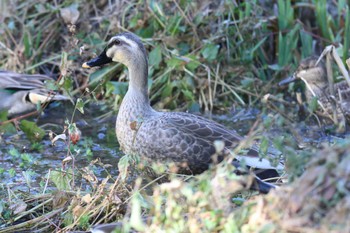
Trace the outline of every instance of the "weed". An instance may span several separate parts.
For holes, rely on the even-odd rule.
[[[109,112],[99,117],[96,122],[109,117],[117,110],[127,89],[127,70],[119,64],[102,68],[89,74],[80,67],[84,61],[103,51],[107,37],[122,31],[131,31],[142,37],[149,53],[149,89],[152,105],[160,109],[191,111],[224,112],[250,107],[260,110],[255,124],[248,134],[247,142],[259,137],[261,145],[260,150],[262,155],[268,151],[271,139],[276,147],[284,153],[293,190],[299,190],[297,186],[308,180],[306,176],[299,178],[305,171],[305,166],[312,156],[307,152],[299,153],[299,147],[306,145],[309,151],[316,151],[313,155],[326,153],[313,150],[308,143],[298,139],[298,124],[309,130],[308,122],[299,122],[296,112],[302,108],[289,99],[282,100],[283,93],[288,98],[292,96],[292,86],[284,91],[277,87],[278,80],[291,73],[301,59],[320,52],[325,45],[333,44],[339,47],[343,62],[349,57],[350,17],[347,1],[290,1],[193,1],[100,1],[76,2],[61,0],[52,2],[15,0],[17,1],[0,1],[0,68],[21,72],[51,74],[58,81],[46,84],[48,89],[60,91],[75,99],[73,112],[61,126],[63,130],[52,137],[52,142],[64,146],[64,155],[59,158],[60,163],[46,171],[46,176],[33,172],[31,165],[40,165],[41,159],[37,159],[32,153],[23,153],[18,149],[0,149],[0,161],[10,158],[15,167],[0,168],[0,175],[15,182],[19,176],[25,186],[17,187],[16,182],[9,184],[1,183],[0,218],[0,232],[12,232],[28,230],[65,232],[78,229],[86,229],[93,225],[124,219],[124,232],[132,228],[147,232],[167,231],[182,232],[276,232],[305,230],[300,224],[295,228],[292,224],[300,223],[303,216],[307,216],[308,227],[335,227],[343,222],[328,217],[326,210],[332,213],[347,203],[342,199],[346,194],[346,180],[330,169],[326,174],[324,169],[331,165],[343,172],[347,160],[345,155],[338,160],[342,165],[320,161],[327,166],[308,174],[314,178],[320,169],[325,173],[313,185],[319,198],[319,205],[310,207],[312,200],[297,209],[293,204],[304,201],[287,188],[266,197],[253,197],[256,193],[242,191],[251,180],[234,175],[232,166],[224,163],[214,166],[207,172],[197,177],[183,177],[170,174],[169,182],[155,186],[156,180],[144,185],[141,180],[130,175],[130,166],[139,159],[125,156],[119,162],[119,176],[114,179],[111,175],[111,167],[94,158],[101,153],[93,150],[93,145],[82,132],[77,115],[90,112],[89,105],[104,100]],[[28,148],[44,153],[49,149],[40,145],[48,132],[37,126],[33,121],[20,121],[21,129],[32,143]],[[0,145],[7,145],[6,135],[18,135],[14,126],[7,123],[7,113],[0,113]],[[282,216],[286,202],[290,202],[287,213],[296,218],[292,221],[285,221],[289,216]],[[327,152],[344,155],[348,150],[344,147],[337,147]],[[114,130],[108,129],[106,139],[115,143]],[[79,158],[88,158],[91,163],[82,169]],[[317,105],[316,99],[309,104],[310,112],[315,112]],[[108,176],[100,178],[96,168],[103,170]],[[39,188],[33,181],[37,175],[41,178]],[[321,215],[310,214],[310,209],[320,210]],[[332,182],[340,178],[339,182],[329,183],[326,178],[331,173]],[[263,132],[276,130],[274,134],[267,136]],[[60,156],[54,152],[60,148],[57,144],[51,156]],[[297,218],[299,209],[307,213]],[[165,167],[158,167],[160,171],[165,171]],[[286,201],[289,195],[295,199]],[[311,220],[317,219],[315,226]]]

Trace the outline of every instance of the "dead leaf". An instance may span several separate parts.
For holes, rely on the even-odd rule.
[[[130,123],[130,128],[133,130],[137,130],[137,123],[138,122],[134,121]]]
[[[90,194],[86,194],[86,195],[82,197],[82,201],[88,204],[89,203],[92,201],[92,198]]]
[[[9,208],[12,210],[14,215],[18,214],[26,210],[27,206],[27,205],[24,201],[20,200],[17,200],[16,203],[12,204]]]
[[[56,135],[51,141],[52,145],[54,145],[56,141],[60,139],[64,141],[66,141],[67,138],[65,134],[58,134],[60,135]]]
[[[72,25],[76,24],[76,23],[78,19],[80,14],[77,8],[79,7],[75,4],[72,4],[71,6],[64,8],[60,9],[60,14],[66,24],[72,24]]]
[[[76,218],[80,217],[83,212],[84,212],[84,208],[82,206],[78,205],[74,207],[72,213],[75,218]]]

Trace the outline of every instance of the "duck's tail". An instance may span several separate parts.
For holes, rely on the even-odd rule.
[[[255,176],[255,179],[251,187],[249,187],[253,190],[259,191],[261,193],[267,194],[269,192],[273,189],[276,189],[277,187],[277,186],[271,183],[266,182],[260,179],[259,177]]]

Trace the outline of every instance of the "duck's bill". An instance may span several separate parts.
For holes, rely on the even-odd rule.
[[[283,86],[290,83],[295,81],[296,80],[296,76],[294,75],[292,76],[291,76],[285,79],[280,82],[279,81],[279,86]]]
[[[113,60],[106,55],[106,51],[103,51],[98,57],[94,58],[87,62],[86,62],[81,66],[84,68],[89,68],[97,66],[101,66],[109,63]]]

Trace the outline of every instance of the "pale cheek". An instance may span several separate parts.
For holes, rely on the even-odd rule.
[[[126,57],[121,54],[123,53],[115,53],[113,59],[113,61],[122,63],[126,65],[127,65],[127,59],[125,58]]]

